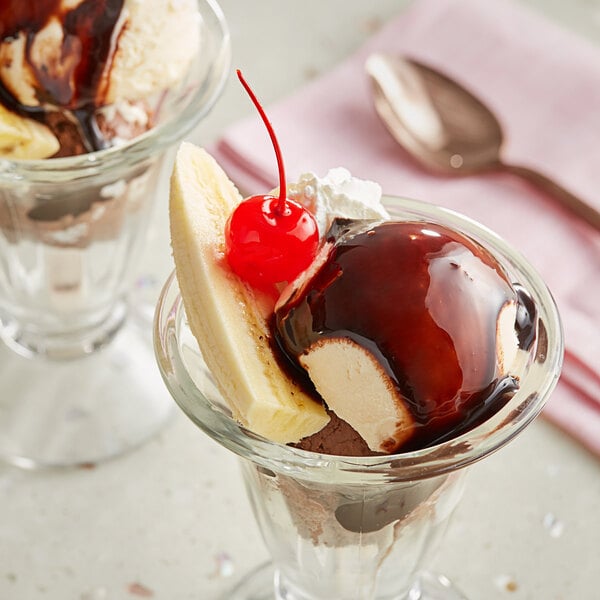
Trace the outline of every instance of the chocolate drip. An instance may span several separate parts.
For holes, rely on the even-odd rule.
[[[529,351],[536,338],[537,308],[530,294],[522,285],[515,283],[513,287],[519,299],[516,320],[516,330],[519,341],[520,348]]]
[[[60,7],[62,0],[36,0],[32,1],[18,0],[0,0],[0,38],[3,40],[9,40],[16,37],[21,31],[26,32],[36,33],[45,26],[52,15],[57,15],[61,14]]]

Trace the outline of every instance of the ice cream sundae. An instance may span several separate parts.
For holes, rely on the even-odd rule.
[[[194,0],[46,0],[33,3],[5,0],[0,5],[0,157],[18,159],[39,159],[82,154],[122,143],[147,131],[160,117],[160,105],[170,88],[180,85],[184,79],[199,45],[198,10]]]
[[[155,347],[161,372],[175,400],[192,420],[218,442],[239,455],[251,503],[274,564],[255,571],[226,596],[232,600],[273,596],[340,600],[445,597],[451,592],[447,580],[416,578],[461,497],[464,468],[507,442],[537,413],[555,380],[560,352],[552,300],[524,261],[502,246],[492,233],[463,217],[422,202],[382,196],[378,184],[354,178],[345,168],[334,168],[322,177],[306,172],[288,186],[279,145],[265,112],[242,76],[238,74],[269,130],[277,158],[280,184],[273,192],[244,199],[219,165],[205,150],[186,143],[180,146],[171,179],[170,216],[175,275],[164,288],[156,318]]]
[[[147,390],[144,363],[150,362],[146,306],[154,302],[152,284],[137,259],[145,241],[167,151],[189,133],[211,109],[223,86],[229,62],[229,36],[222,12],[214,0],[4,0],[0,2],[0,255],[0,338],[14,353],[2,347],[5,372],[28,372],[28,377],[14,385],[5,376],[0,395],[0,454],[3,458],[53,466],[92,462],[118,454],[153,435],[164,421],[172,405],[159,389]],[[131,311],[145,327],[134,327],[135,320],[126,318]],[[34,428],[43,421],[47,430],[40,434]],[[119,343],[128,347],[125,361]],[[39,398],[50,416],[40,412]],[[73,414],[79,415],[76,428],[71,422]],[[133,287],[135,274],[143,284]],[[131,292],[140,292],[133,302]]]
[[[467,235],[435,222],[390,220],[380,200],[381,191],[375,183],[354,179],[345,169],[334,169],[323,178],[307,173],[287,188],[278,146],[271,130],[280,166],[281,187],[274,194],[243,199],[214,160],[204,151],[185,144],[180,150],[172,181],[171,208],[172,239],[178,279],[190,324],[204,356],[236,418],[249,429],[275,441],[297,444],[300,448],[337,455],[391,454],[433,445],[475,427],[501,407],[518,387],[522,360],[535,344],[536,310],[524,286],[512,283],[501,265],[481,244]]]
[[[0,56],[0,160],[35,160],[77,156],[122,145],[160,124],[169,114],[169,102],[180,93],[200,44],[199,14],[196,0],[156,0],[151,3],[138,0],[51,0],[33,4],[9,0],[1,3]],[[10,241],[23,232],[48,244],[60,246],[87,246],[92,240],[116,236],[126,212],[139,209],[146,199],[140,193],[153,178],[146,165],[142,165],[128,176],[104,185],[64,185],[57,195],[47,185],[45,192],[22,188],[17,202],[12,189],[0,194],[0,226]]]
[[[422,202],[382,197],[378,184],[357,179],[344,168],[334,168],[322,177],[309,172],[287,185],[280,148],[270,122],[241,73],[237,73],[266,124],[277,155],[280,184],[273,192],[244,199],[213,157],[192,144],[181,144],[171,178],[170,217],[175,274],[164,288],[156,316],[155,347],[162,376],[178,404],[199,427],[224,446],[239,455],[251,504],[275,565],[255,570],[225,596],[229,599],[292,597],[330,600],[446,597],[451,591],[447,579],[416,577],[441,537],[462,492],[464,467],[504,445],[537,414],[555,381],[560,361],[560,343],[553,302],[533,270],[489,231],[463,217]]]

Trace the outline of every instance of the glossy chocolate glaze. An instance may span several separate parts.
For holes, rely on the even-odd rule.
[[[299,356],[316,341],[323,338],[348,337],[374,354],[407,404],[416,422],[414,434],[397,452],[430,446],[458,435],[479,424],[504,405],[519,385],[516,380],[499,372],[496,351],[497,320],[500,313],[510,302],[517,304],[516,333],[521,347],[527,348],[535,338],[535,307],[522,286],[513,286],[495,260],[481,245],[459,233],[436,224],[416,222],[387,222],[376,224],[338,220],[330,230],[329,240],[332,244],[328,258],[315,274],[276,311],[273,334],[286,357],[297,366]]]

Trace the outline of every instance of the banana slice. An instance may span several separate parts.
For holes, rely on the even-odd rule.
[[[0,157],[11,159],[27,159],[31,160],[49,158],[59,150],[59,143],[57,139],[48,127],[35,121],[19,116],[0,105]]]
[[[183,143],[179,149],[171,178],[170,211],[171,239],[177,277],[190,328],[198,342],[202,354],[235,418],[250,430],[276,442],[284,443],[295,442],[322,429],[329,420],[323,406],[304,393],[301,388],[282,371],[270,346],[266,316],[272,312],[273,300],[260,295],[243,283],[226,265],[224,254],[224,228],[229,215],[242,199],[238,191],[214,159],[206,151],[188,143]]]

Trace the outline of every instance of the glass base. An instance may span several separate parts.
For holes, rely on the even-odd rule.
[[[312,600],[309,598],[297,598],[288,594],[279,584],[277,576],[274,572],[272,563],[265,563],[247,575],[231,590],[221,597],[221,600]],[[375,598],[368,600],[468,600],[465,596],[451,584],[445,576],[422,571],[411,588],[405,595],[397,597]]]
[[[159,431],[173,413],[174,405],[162,381],[155,362],[148,328],[141,329],[127,320],[109,343],[91,354],[68,360],[49,360],[42,356],[22,356],[0,343],[0,458],[22,468],[85,466],[112,458],[138,446]]]
[[[118,333],[125,322],[128,310],[126,302],[122,300],[114,304],[111,312],[102,319],[93,324],[76,327],[71,331],[61,331],[57,333],[47,333],[36,330],[30,331],[15,321],[4,319],[0,324],[0,339],[12,350],[23,357],[30,358],[44,357],[51,360],[71,360],[91,354],[110,344],[114,336]]]

